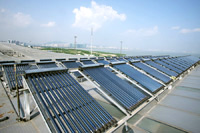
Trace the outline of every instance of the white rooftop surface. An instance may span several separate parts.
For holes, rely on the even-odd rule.
[[[128,126],[130,127],[129,132],[185,132],[189,132],[200,133],[200,70],[200,64],[187,75],[182,79],[173,84],[173,88],[171,90],[167,90],[159,96],[159,103],[155,100],[148,104],[145,108],[140,111],[128,121]],[[0,121],[0,133],[25,132],[35,132],[48,132],[46,125],[42,118],[37,109],[32,113],[31,120],[26,122],[20,121],[21,122],[16,121],[17,116],[6,94],[2,84],[0,84],[0,120],[8,115],[9,119],[4,121]],[[12,57],[5,55],[0,55],[0,60],[18,60],[33,59],[37,60],[45,58],[54,59],[58,58],[62,58],[81,57],[79,56],[69,55],[65,54],[61,54],[50,52],[37,50],[37,49],[26,48],[19,46],[7,44],[0,44],[1,49],[8,49],[12,48],[16,51],[21,53],[25,55],[25,57]],[[108,112],[118,120],[118,121],[126,116],[122,113],[114,106],[109,104],[108,101],[98,94],[94,86],[87,81],[80,83]],[[114,131],[115,132],[120,133],[124,131],[124,125]],[[12,101],[16,101],[16,97],[11,97]]]
[[[42,51],[38,49],[25,47],[17,45],[6,43],[0,43],[0,56],[0,60],[17,60],[15,61],[23,60],[34,60],[39,61],[39,59],[49,59],[66,58],[79,58],[84,57],[86,56],[80,55],[73,55],[61,53],[57,53],[45,50],[42,50]],[[1,52],[2,51],[6,51],[10,50],[14,52],[16,52],[16,54],[15,56],[11,56],[3,55]],[[25,56],[22,56],[23,55]]]

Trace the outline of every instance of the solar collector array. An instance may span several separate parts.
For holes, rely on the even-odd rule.
[[[182,60],[191,66],[198,62],[199,62],[199,58],[192,56],[188,56],[184,57],[180,57],[178,58]]]
[[[152,61],[147,61],[143,62],[163,72],[170,76],[174,76],[176,77],[179,75],[173,71],[170,70],[164,67],[163,67],[160,65]]]
[[[130,57],[125,57],[126,60],[131,61],[134,59]]]
[[[57,59],[56,60],[56,61],[61,62],[67,59],[63,58],[59,58]]]
[[[82,65],[80,62],[72,61],[62,61],[62,64],[67,68],[77,68]]]
[[[48,122],[47,123],[52,131],[59,132],[87,132],[102,131],[112,125],[116,123],[116,120],[106,111],[82,88],[78,82],[71,77],[67,71],[63,69],[64,70],[59,70],[48,72],[48,71],[32,73],[29,71],[27,71],[25,78],[35,99],[37,99],[40,108],[43,115]]]
[[[0,61],[0,77],[4,76],[3,75],[2,69],[2,65],[6,63],[15,63],[15,61]]]
[[[187,69],[191,66],[187,65],[179,60],[175,58],[169,58],[171,59],[166,59],[166,60],[179,66],[180,66],[186,70]]]
[[[200,58],[198,57],[192,56],[188,56],[189,59],[193,60],[194,63],[196,63],[200,61]]]
[[[35,63],[35,60],[21,60],[21,63]]]
[[[138,71],[132,67],[126,64],[116,64],[114,65],[113,66],[113,67],[119,70],[124,73],[124,74],[128,76],[139,83],[140,84],[151,92],[153,93],[160,89],[160,88],[164,86],[162,85],[156,81],[145,75]]]
[[[112,62],[118,62],[118,60],[114,59],[107,59],[107,61]]]
[[[110,62],[103,60],[105,59],[97,59],[96,61],[99,63],[101,63],[105,65],[108,65],[109,63]]]
[[[163,62],[159,60],[154,60],[154,62],[155,62],[173,71],[179,74],[180,74],[184,71],[182,71],[174,67]]]
[[[174,58],[172,59],[178,62],[183,65],[188,66],[186,67],[191,67],[192,65],[192,64],[186,61],[181,58]]]
[[[148,66],[143,63],[139,62],[134,62],[136,63],[133,62],[132,64],[140,69],[144,70],[144,71],[158,79],[164,82],[165,83],[167,83],[171,81],[171,79],[165,75],[159,72]]]
[[[16,85],[15,74],[14,67],[14,63],[9,63],[7,64],[3,64],[4,72],[5,72],[5,76],[7,80],[9,88],[12,90],[16,89]],[[18,63],[20,64],[16,64],[16,68],[17,82],[17,87],[20,88],[18,89],[23,88],[22,79],[22,74],[24,74],[24,71],[29,69],[30,68],[29,64],[25,63]]]
[[[176,68],[182,70],[180,71],[185,71],[186,69],[181,66],[178,65],[169,61],[165,59],[160,60],[164,62],[164,63],[168,63],[167,64],[172,66]]]
[[[127,62],[127,60],[123,58],[117,58],[118,61],[123,61]]]
[[[74,69],[79,67],[83,65],[79,62],[76,62],[75,60],[73,61],[62,61],[62,63],[65,67],[70,69],[73,68],[74,68]],[[82,78],[83,77],[78,71],[74,71],[76,72],[73,72],[74,76],[77,78]]]
[[[180,58],[174,58],[175,61],[179,63],[188,67],[188,68],[192,66],[192,65],[185,61]]]
[[[36,63],[37,65],[40,69],[43,68],[48,68],[57,67],[56,63],[53,61],[47,61],[43,62],[38,62]]]
[[[95,63],[91,60],[85,59],[86,60],[81,60],[81,62],[85,65],[89,64],[93,64]]]
[[[67,60],[71,60],[76,61],[79,59],[77,58],[70,58]]]
[[[95,68],[95,66],[91,67],[87,67],[83,66],[82,68],[83,72],[90,76],[92,79],[96,81],[99,85],[103,87],[103,89],[106,93],[112,97],[127,110],[132,110],[141,103],[148,98],[147,95],[142,92],[136,88],[135,88],[123,80],[118,77],[107,69],[105,68],[101,65],[97,65]]]

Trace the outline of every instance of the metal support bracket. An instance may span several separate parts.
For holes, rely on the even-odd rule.
[[[30,108],[30,93],[28,89],[28,86],[26,82],[24,77],[22,77],[24,89],[27,89],[23,91],[24,95],[24,107],[23,105],[24,109],[25,118],[23,119],[27,120],[30,120],[30,111],[31,113]]]

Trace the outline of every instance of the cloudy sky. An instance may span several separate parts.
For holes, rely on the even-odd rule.
[[[0,40],[14,39],[27,42],[42,43],[54,41],[59,41],[73,43],[74,36],[77,35],[77,43],[90,43],[91,26],[93,28],[94,40],[94,45],[98,45],[120,47],[120,41],[123,41],[123,46],[131,49],[155,51],[164,51],[198,53],[200,53],[200,0],[117,0],[119,1],[111,0],[97,0],[93,1],[89,0],[58,0],[60,1],[52,0],[0,0]]]

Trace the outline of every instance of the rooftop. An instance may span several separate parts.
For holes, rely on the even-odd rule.
[[[191,132],[200,132],[200,126],[199,128],[200,118],[200,80],[200,65],[198,65],[185,75],[174,83],[172,84],[172,88],[166,89],[161,93],[159,94],[158,98],[154,99],[148,102],[141,108],[131,115],[127,116],[123,113],[116,107],[111,104],[101,95],[96,90],[95,86],[86,81],[80,83],[91,95],[93,97],[101,104],[103,108],[107,110],[112,116],[118,120],[118,126],[108,129],[107,132],[115,132],[120,133],[125,131],[125,127],[124,124],[127,124],[127,132]],[[14,109],[17,109],[17,97],[13,97],[13,95],[10,95],[7,89],[3,87],[3,82],[1,82],[0,87],[0,132],[4,133],[5,132],[49,132],[49,131],[44,121],[37,108],[31,108],[33,111],[30,120],[25,122],[23,121],[17,121],[17,116]],[[35,50],[36,52],[32,57],[29,53],[31,50],[28,48],[22,48],[29,52],[25,52],[29,57],[25,59],[39,59],[40,50]],[[1,55],[0,59],[11,60],[9,56]],[[44,58],[52,58],[45,54],[50,54],[45,52],[44,51]],[[19,60],[24,59],[23,57],[11,57],[15,59],[14,60],[18,59]],[[19,50],[22,54],[24,50],[20,50],[17,45],[15,50]],[[58,58],[63,58],[63,55],[54,55]],[[123,123],[124,119],[128,119],[127,123]],[[32,99],[30,104],[34,105],[34,101]],[[7,118],[5,117],[10,117],[6,120],[2,120],[2,118]],[[23,97],[21,97],[21,101],[23,101]]]

